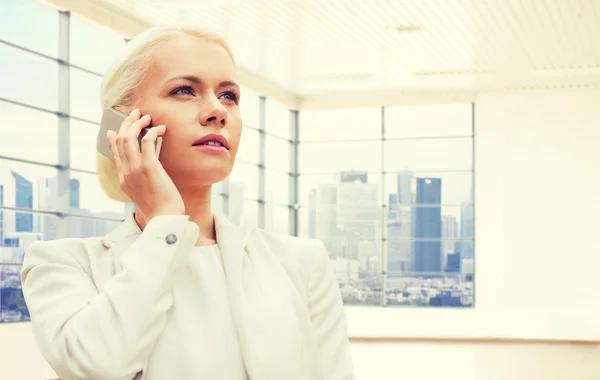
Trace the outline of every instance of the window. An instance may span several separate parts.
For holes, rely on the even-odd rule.
[[[123,203],[111,200],[104,194],[99,184],[98,179],[96,174],[92,174],[74,171],[72,171],[70,188],[71,192],[71,197],[70,212],[77,215],[94,216],[112,219],[122,219],[125,214],[125,204]]]
[[[0,44],[0,85],[0,98],[22,103],[55,111],[58,106],[58,62],[32,54],[4,44]]]
[[[251,163],[255,164],[259,163],[259,134],[258,130],[248,127],[244,127],[243,132],[242,130],[241,138],[236,158],[237,162]]]
[[[40,162],[54,165],[58,163],[58,118],[52,113],[38,111],[34,109],[23,106],[16,105],[6,102],[0,101],[0,124],[2,127],[2,138],[0,138],[0,155],[14,158]],[[27,135],[27,140],[22,137]]]
[[[99,125],[72,119],[70,121],[70,139],[69,143],[70,149],[70,157],[72,169],[96,172],[96,142],[99,129]]]
[[[299,138],[301,142],[316,141],[366,140],[381,139],[381,114],[382,112],[380,108],[373,108],[369,109],[344,109],[322,110],[305,110],[300,112],[299,117]]]
[[[342,170],[363,171],[372,171],[381,172],[381,141],[350,141],[328,142],[304,142],[300,141],[298,149],[299,151],[299,169],[300,173],[319,174],[330,173]]]
[[[266,135],[265,150],[265,166],[270,169],[275,169],[281,171],[290,172],[291,144],[288,140],[284,140],[279,138],[268,135]]]
[[[265,229],[273,232],[287,235],[290,234],[290,210],[289,206],[285,206],[277,205],[270,203],[265,203]]]
[[[70,63],[83,68],[103,75],[122,50],[125,44],[123,36],[95,25],[75,15],[70,18]],[[99,92],[99,87],[94,91]]]
[[[99,123],[101,119],[102,113],[100,98],[100,93],[102,77],[88,73],[72,67],[70,70],[70,111],[71,115]]]
[[[237,162],[234,167],[229,177],[230,181],[230,198],[234,201],[237,199],[249,199],[258,200],[259,173],[258,166],[252,164],[248,164],[240,162]]]
[[[259,96],[247,88],[241,87],[240,91],[241,95],[240,102],[240,111],[243,123],[243,125],[254,129],[258,129],[260,124],[260,109]]]
[[[322,240],[327,249],[346,305],[472,306],[473,296],[473,160],[472,111],[470,105],[387,107],[383,110],[324,110],[300,112],[299,172],[299,235]]]
[[[277,102],[267,99],[265,102],[265,129],[267,133],[273,136],[279,137],[285,140],[290,140],[291,122],[291,115],[290,110],[284,107]]]
[[[111,220],[110,218],[103,219],[70,215],[68,219],[68,236],[72,238],[84,238],[102,236],[113,230],[121,224],[123,216]]]
[[[58,12],[33,0],[2,0],[0,3],[0,39],[19,46],[53,57],[58,57]],[[0,62],[8,62],[0,58]]]
[[[265,187],[266,191],[265,198],[266,201],[276,203],[282,205],[290,205],[290,183],[291,177],[289,173],[280,172],[266,169],[265,174]]]
[[[59,211],[58,198],[58,191],[57,176],[58,172],[55,168],[25,163],[9,160],[0,160],[0,186],[2,186],[2,192],[0,202],[0,206],[37,210],[54,211]]]

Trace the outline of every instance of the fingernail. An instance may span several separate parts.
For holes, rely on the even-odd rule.
[[[131,113],[131,115],[139,115],[140,111],[137,107],[136,109],[134,109]]]
[[[143,116],[143,119],[148,120],[151,118],[149,114],[147,114]]]

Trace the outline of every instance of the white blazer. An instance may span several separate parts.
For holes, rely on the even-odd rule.
[[[144,378],[149,358],[162,334],[168,312],[173,306],[172,289],[186,263],[199,234],[198,226],[186,216],[163,216],[152,219],[142,233],[132,215],[105,237],[37,242],[31,245],[26,253],[21,274],[25,299],[30,312],[36,342],[45,359],[62,379],[127,380]],[[343,306],[336,279],[329,265],[328,255],[321,241],[274,234],[260,229],[236,226],[219,214],[215,218],[216,233],[226,279],[227,296],[239,344],[231,349],[240,351],[250,380],[351,380],[354,376]],[[153,373],[151,378],[170,379],[169,373],[159,374]],[[180,350],[181,346],[173,345],[172,350]]]

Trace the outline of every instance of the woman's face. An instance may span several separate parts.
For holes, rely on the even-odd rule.
[[[201,38],[182,34],[160,44],[155,48],[152,65],[147,77],[138,89],[136,106],[144,114],[149,114],[152,119],[152,125],[167,125],[161,150],[160,161],[168,174],[179,188],[203,186],[219,182],[229,175],[233,167],[240,140],[242,125],[239,107],[240,90],[234,81],[236,69],[226,50],[214,42]],[[223,137],[225,147],[199,141],[210,136],[213,141]]]

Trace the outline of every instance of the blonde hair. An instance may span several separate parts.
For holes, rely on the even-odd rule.
[[[125,48],[105,74],[101,86],[101,102],[102,110],[117,106],[130,106],[135,104],[137,94],[135,90],[141,84],[148,74],[152,61],[152,56],[156,46],[178,35],[183,34],[205,39],[213,42],[224,48],[235,66],[234,57],[227,43],[217,34],[195,27],[158,26],[146,30],[138,35],[126,44]],[[130,198],[121,191],[119,178],[114,162],[100,153],[96,153],[96,166],[98,179],[102,189],[109,198],[122,202],[131,202]]]

